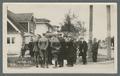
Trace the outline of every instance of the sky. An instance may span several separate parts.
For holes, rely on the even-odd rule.
[[[72,14],[73,12],[77,17],[78,15],[78,20],[86,22],[85,23],[84,27],[85,26],[87,30],[87,34],[89,31],[89,7],[90,3],[35,3],[37,4],[31,3],[33,4],[27,3],[20,3],[22,4],[14,3],[6,3],[5,6],[7,8],[11,11],[15,13],[33,13],[36,18],[45,18],[50,20],[52,25],[56,25],[60,26],[60,23],[63,23],[65,14],[69,12],[70,9]],[[94,2],[93,7],[93,37],[96,37],[98,39],[104,39],[107,35],[107,12],[106,5],[108,4],[102,3],[103,4],[97,3],[95,4]],[[117,30],[117,5],[114,3],[109,4],[111,5],[111,36],[116,35],[115,33]]]

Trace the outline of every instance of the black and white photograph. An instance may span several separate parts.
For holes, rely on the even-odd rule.
[[[112,74],[117,73],[117,18],[117,3],[14,3],[10,2],[12,3],[3,3],[3,44],[3,57],[3,73],[42,73],[40,74],[45,73],[45,74],[50,73],[73,73],[77,74],[86,73],[97,73]]]

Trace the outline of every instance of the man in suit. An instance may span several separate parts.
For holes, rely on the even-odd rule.
[[[31,37],[31,42],[29,42],[28,47],[30,51],[30,55],[33,59],[34,55],[34,50],[33,52],[34,44],[33,39]]]
[[[75,49],[73,40],[71,36],[69,36],[68,38],[67,36],[66,43],[66,53],[67,65],[69,67],[73,67],[74,65],[75,60],[74,60],[76,55],[75,56],[75,52],[76,54]]]
[[[48,39],[48,45],[47,49],[48,53],[48,63],[51,65],[53,65],[52,60],[52,53],[51,42],[50,43],[51,36],[47,37]]]
[[[99,43],[99,41],[98,43],[96,38],[94,38],[92,46],[92,56],[93,62],[97,62],[98,49]]]
[[[64,59],[65,51],[65,41],[63,37],[61,36],[60,35],[59,40],[61,45],[58,56],[58,61],[59,67],[63,67],[64,63]]]
[[[82,56],[82,60],[83,64],[86,64],[87,63],[87,59],[86,59],[88,47],[87,42],[83,39],[85,38],[80,38],[79,45],[79,49],[80,53],[79,56]]]
[[[79,48],[78,46],[79,50],[79,56],[82,56],[82,51],[83,47],[82,42],[82,38],[80,38],[80,40],[78,42]]]
[[[38,68],[39,67],[39,63],[41,60],[41,56],[40,58],[41,54],[40,56],[41,53],[39,48],[38,47],[38,41],[40,37],[41,39],[41,36],[39,35],[34,35],[33,38],[33,50],[34,54],[32,55],[34,55],[34,59],[36,67]],[[41,65],[42,65],[42,64],[41,63]]]
[[[44,67],[48,68],[48,49],[47,51],[48,45],[49,43],[47,38],[46,37],[44,33],[43,36],[43,37],[38,40],[38,46],[40,50],[43,55],[41,56],[42,58],[42,62],[43,66],[41,67],[45,68]]]
[[[55,61],[55,67],[53,68],[56,68],[58,64],[58,58],[60,50],[61,45],[59,40],[55,35],[51,38],[50,42],[51,40],[51,44],[52,54]]]

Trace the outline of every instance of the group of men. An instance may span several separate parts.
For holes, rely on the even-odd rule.
[[[63,35],[56,36],[58,35],[46,36],[44,33],[42,37],[39,35],[35,35],[37,36],[32,37],[31,42],[28,43],[30,44],[25,44],[23,48],[21,49],[21,53],[22,57],[24,57],[26,48],[28,48],[30,51],[30,56],[34,58],[34,62],[35,62],[37,68],[40,64],[42,66],[40,67],[46,68],[44,67],[48,68],[48,65],[53,65],[53,61],[54,61],[54,65],[56,65],[53,67],[63,67],[64,65],[64,60],[68,61],[66,65],[70,67],[74,66],[75,62],[76,64],[77,55],[77,51],[79,51],[79,55],[78,55],[79,57],[82,56],[82,60],[83,64],[86,64],[87,62],[86,56],[87,56],[88,45],[86,41],[85,42],[84,38],[80,38],[77,42],[72,36],[61,36]],[[92,54],[93,58],[92,56],[94,62],[98,61],[97,60],[98,43],[96,40],[95,41],[92,45],[93,46],[92,48],[93,52],[92,50],[93,56]]]

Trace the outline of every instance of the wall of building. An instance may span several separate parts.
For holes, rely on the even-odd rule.
[[[35,25],[35,23],[31,21],[29,21],[29,28],[31,33],[34,33]]]
[[[42,34],[47,32],[48,30],[48,26],[46,24],[42,24],[38,23],[40,24],[37,23],[36,25],[35,34],[39,34],[42,35]]]
[[[19,22],[19,24],[23,27],[25,27],[23,28],[27,30],[24,30],[24,32],[28,32],[28,22]]]
[[[8,52],[6,53],[11,54],[16,54],[20,55],[22,44],[22,36],[18,33],[16,34],[8,34],[7,37],[7,50]]]

